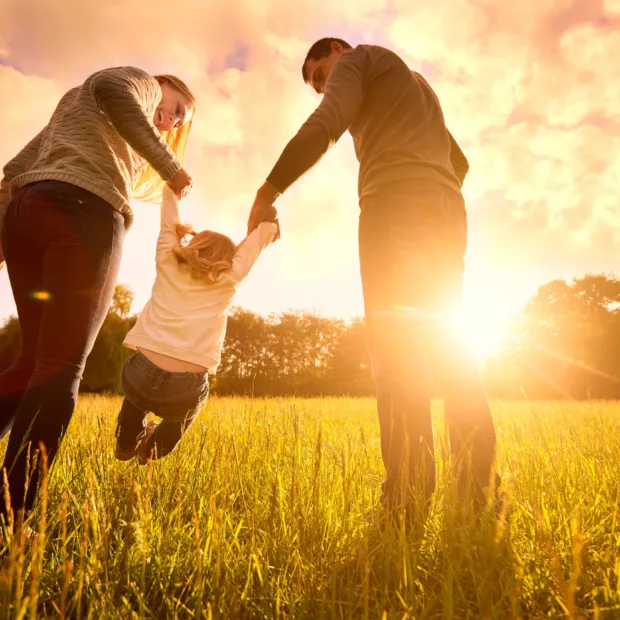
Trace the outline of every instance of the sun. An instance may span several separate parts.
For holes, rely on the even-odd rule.
[[[457,327],[463,335],[478,359],[483,360],[499,353],[511,317],[513,313],[510,309],[497,304],[490,304],[488,300],[479,298],[474,300],[466,300],[461,308],[454,316],[454,320]]]

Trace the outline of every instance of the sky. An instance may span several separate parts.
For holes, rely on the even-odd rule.
[[[213,228],[241,241],[253,198],[281,151],[320,100],[301,79],[301,64],[311,43],[324,36],[342,37],[352,44],[371,43],[389,47],[429,80],[440,98],[448,126],[471,162],[464,188],[469,220],[469,245],[466,258],[465,297],[466,325],[479,342],[496,341],[509,316],[523,306],[540,285],[552,279],[615,271],[620,230],[620,83],[616,61],[620,56],[620,0],[437,0],[342,0],[337,3],[291,3],[287,0],[179,0],[173,3],[161,0],[4,0],[0,5],[0,117],[4,131],[0,146],[0,165],[7,161],[44,126],[62,94],[101,68],[132,64],[152,73],[175,73],[188,83],[199,100],[185,165],[195,181],[192,195],[182,203],[182,216],[197,228]],[[277,202],[283,238],[267,250],[234,301],[260,314],[310,308],[327,316],[350,317],[363,314],[357,250],[357,162],[347,133],[325,158]],[[139,311],[148,298],[154,275],[154,246],[158,230],[158,205],[135,204],[135,224],[127,236],[119,281],[135,290],[134,311]],[[15,312],[6,270],[0,272],[0,322]]]

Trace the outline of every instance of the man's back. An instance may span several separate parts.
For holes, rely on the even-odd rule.
[[[358,185],[360,199],[398,187],[408,186],[412,189],[421,182],[427,187],[435,183],[460,195],[460,188],[468,169],[467,160],[447,129],[439,101],[433,90],[420,74],[411,71],[398,55],[380,46],[361,45],[342,51],[330,70],[326,82],[316,91],[324,94],[322,102],[287,145],[267,179],[267,191],[282,193],[303,174],[318,162],[328,149],[348,130],[352,134],[360,167]]]
[[[350,117],[349,131],[353,136],[357,158],[360,162],[359,185],[360,198],[376,192],[384,187],[418,179],[433,180],[460,192],[460,185],[450,161],[451,142],[438,98],[426,80],[419,74],[410,70],[399,56],[387,49],[372,45],[360,45],[353,49],[345,51],[333,68],[325,86],[324,102],[317,111],[320,116],[322,107],[327,119]],[[331,138],[338,138],[327,126]],[[336,110],[325,110],[334,106]]]

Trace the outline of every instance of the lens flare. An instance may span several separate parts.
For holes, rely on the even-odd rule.
[[[51,299],[51,295],[49,292],[45,291],[33,291],[30,296],[33,299],[44,301]]]

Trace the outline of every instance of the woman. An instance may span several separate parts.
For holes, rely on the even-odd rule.
[[[0,200],[1,244],[18,313],[22,335],[22,354],[16,364],[0,375],[0,432],[13,424],[4,462],[13,510],[29,512],[36,496],[39,468],[32,462],[38,450],[45,451],[50,466],[74,411],[83,368],[109,308],[119,268],[124,236],[132,221],[130,199],[158,200],[166,182],[180,198],[191,188],[191,178],[181,166],[196,100],[184,83],[174,76],[152,76],[137,68],[123,67],[100,71],[64,95],[46,127],[5,167]],[[2,500],[2,510],[6,519],[9,511]],[[7,203],[9,188],[12,199]]]

